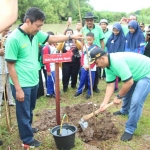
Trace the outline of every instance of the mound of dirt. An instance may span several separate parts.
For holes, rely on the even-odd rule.
[[[83,142],[89,142],[95,139],[100,140],[98,141],[107,140],[112,138],[116,138],[118,131],[115,127],[111,120],[112,116],[109,112],[99,113],[101,114],[96,115],[96,119],[94,119],[94,117],[89,119],[87,122],[88,122],[88,127],[83,131],[79,124],[80,119],[85,115],[91,113],[92,111],[92,104],[91,102],[89,103],[84,103],[71,106],[68,106],[64,108],[61,108],[61,116],[63,117],[64,114],[67,114],[69,120],[69,124],[71,124],[77,127],[78,129],[78,131],[77,136],[81,138]],[[48,130],[46,129],[52,128],[57,125],[56,120],[56,110],[47,110],[39,114],[35,114],[40,118],[38,120],[34,122],[34,126],[36,126],[41,131]],[[100,107],[96,104],[94,104],[94,110],[96,110]]]

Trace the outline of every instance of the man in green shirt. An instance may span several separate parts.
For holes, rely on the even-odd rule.
[[[93,44],[96,44],[97,46],[102,48],[103,49],[105,48],[104,39],[104,34],[101,28],[101,27],[98,26],[94,24],[94,19],[96,19],[96,18],[91,12],[87,12],[84,18],[82,19],[85,19],[85,23],[86,25],[81,29],[81,33],[85,36],[83,37],[86,37],[86,34],[90,32],[94,34],[94,37],[95,39]],[[93,87],[93,91],[97,93],[98,93],[101,91],[98,89],[99,77],[101,73],[101,68],[98,68],[97,66],[96,75],[95,73],[95,78]],[[88,89],[88,87],[86,84],[85,89]]]
[[[95,48],[90,54],[92,63],[95,62],[97,66],[104,68],[105,68],[106,74],[106,81],[108,84],[106,88],[106,91],[104,99],[100,107],[99,111],[104,111],[103,107],[109,102],[114,91],[115,81],[116,76],[120,77],[123,83],[122,87],[118,93],[118,95],[114,98],[113,102],[116,106],[117,105],[121,103],[121,99],[123,100],[122,109],[119,111],[112,113],[115,115],[128,115],[128,119],[126,123],[125,130],[124,134],[121,136],[121,140],[126,141],[127,141],[131,140],[135,130],[137,127],[138,120],[139,120],[142,113],[142,111],[143,105],[150,91],[150,59],[144,55],[140,55],[136,53],[126,52],[121,52],[108,54],[99,48]]]
[[[55,43],[65,41],[72,38],[76,39],[80,39],[82,35],[70,35],[72,36],[59,35],[49,36],[48,34],[41,31],[41,27],[44,23],[45,17],[44,13],[39,9],[34,7],[28,9],[25,15],[24,19],[24,23],[19,26],[18,28],[13,31],[7,39],[5,47],[6,52],[5,57],[11,79],[10,80],[12,92],[14,98],[16,102],[16,113],[20,137],[24,144],[37,147],[41,145],[40,141],[35,140],[33,134],[39,130],[31,127],[33,115],[33,111],[35,107],[38,87],[39,79],[38,72],[40,65],[38,59],[38,47],[39,43],[43,44],[48,41],[50,43]]]

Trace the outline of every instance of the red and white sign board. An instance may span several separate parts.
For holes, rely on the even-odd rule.
[[[44,54],[43,57],[43,64],[50,63],[56,63],[67,62],[71,62],[72,60],[72,54],[73,56],[72,52],[67,52],[69,53],[65,53],[51,54]]]

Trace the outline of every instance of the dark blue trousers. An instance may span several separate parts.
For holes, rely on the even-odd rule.
[[[88,79],[88,94],[91,95],[90,81],[89,72],[89,71],[84,69],[83,67],[81,70],[81,76],[78,89],[77,92],[78,93],[82,93],[83,88],[85,85]],[[92,87],[94,82],[95,76],[95,72],[97,71],[91,71],[92,81]]]

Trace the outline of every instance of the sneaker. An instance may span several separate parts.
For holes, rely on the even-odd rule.
[[[93,90],[95,93],[100,93],[100,90],[97,88]]]
[[[0,147],[3,143],[4,142],[0,140]]]
[[[113,113],[114,116],[121,115],[125,115],[123,114],[119,111],[117,111]]]
[[[37,147],[39,147],[42,143],[34,139],[34,141],[26,145]]]
[[[120,140],[125,141],[129,141],[133,138],[131,137],[134,135],[127,132],[123,132],[125,133],[121,136]]]
[[[75,86],[71,86],[72,89],[76,89],[76,84]]]
[[[38,128],[32,128],[33,133],[36,133],[40,130]]]
[[[89,99],[91,95],[87,94],[86,97],[87,101]]]
[[[46,97],[52,98],[52,95],[50,94],[46,94]]]
[[[77,97],[83,93],[80,93],[76,92],[74,96],[75,97]]]
[[[14,103],[9,103],[9,106],[15,106],[17,105],[13,102]]]

